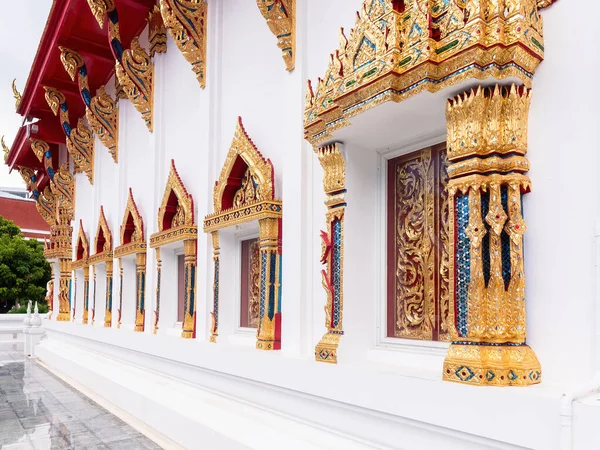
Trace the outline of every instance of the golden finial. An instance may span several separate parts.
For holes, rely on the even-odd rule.
[[[4,160],[6,163],[10,149],[6,146],[4,138],[4,136],[3,135],[0,139],[0,143],[2,147],[4,154]]]
[[[15,109],[18,109],[19,106],[21,101],[21,93],[17,90],[16,83],[16,79],[17,78],[13,79],[12,84],[13,95],[15,99]]]

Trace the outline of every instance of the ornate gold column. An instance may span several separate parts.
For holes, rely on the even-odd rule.
[[[184,338],[195,338],[196,300],[196,250],[197,240],[184,240],[184,303],[185,307],[183,323],[183,328],[181,336]]]
[[[72,282],[72,276],[70,264],[72,262],[68,259],[60,258],[58,261],[60,274],[59,283],[59,313],[57,317],[57,321],[70,321],[70,302]]]
[[[155,251],[157,266],[156,296],[155,317],[154,327],[153,330],[153,334],[157,334],[158,328],[160,309],[160,300],[161,278],[161,268],[162,262],[160,256],[160,247],[156,247]]]
[[[521,386],[539,383],[541,379],[541,368],[534,352],[526,343],[525,280],[522,243],[526,225],[522,216],[522,196],[530,190],[530,180],[525,174],[530,168],[526,158],[528,115],[531,90],[513,85],[509,87],[478,88],[450,100],[446,110],[449,168],[450,235],[455,237],[450,249],[451,324],[452,342],[444,363],[443,380],[480,385]]]
[[[105,265],[106,271],[106,308],[104,324],[105,327],[112,327],[112,301],[113,279],[113,259],[106,261]]]
[[[118,258],[119,264],[119,306],[118,311],[117,328],[119,328],[120,330],[122,315],[122,311],[123,289],[123,265],[122,258]]]
[[[280,233],[281,229],[281,219],[271,218],[259,219],[260,270],[260,287],[259,327],[257,333],[257,339],[256,348],[263,350],[276,350],[281,349],[281,251]]]
[[[89,266],[85,265],[83,268],[84,274],[84,306],[82,324],[88,324],[89,297],[89,283],[90,285],[89,276]]]
[[[212,320],[210,342],[215,343],[217,342],[218,330],[219,298],[219,279],[220,259],[219,261],[220,252],[219,235],[217,231],[211,232],[213,247],[214,275],[213,288],[213,311],[211,315]]]
[[[135,332],[143,332],[145,327],[145,287],[146,265],[146,253],[136,253],[136,311]]]
[[[333,144],[318,149],[316,152],[324,172],[323,179],[323,184],[326,197],[325,204],[327,208],[326,219],[327,231],[321,231],[322,247],[321,263],[327,266],[322,272],[322,284],[325,290],[327,298],[325,308],[325,324],[327,331],[315,348],[315,361],[337,364],[337,350],[341,338],[344,333],[342,327],[343,305],[343,232],[345,205],[345,164],[339,144]]]
[[[92,313],[91,324],[94,325],[95,319],[95,315],[96,295],[96,285],[97,287],[96,278],[96,270],[94,266],[92,266],[93,287],[93,292],[92,309]]]

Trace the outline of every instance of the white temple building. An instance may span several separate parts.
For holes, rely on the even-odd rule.
[[[581,51],[582,42],[594,42],[595,27],[581,22],[592,0],[55,0],[27,81],[15,96],[24,124],[4,158],[11,169],[20,171],[53,233],[45,251],[54,268],[51,317],[42,324],[47,334],[35,350],[43,364],[168,448],[213,449],[598,449],[600,412],[600,155],[595,135],[599,120],[600,85],[592,79],[600,67],[598,50]]]

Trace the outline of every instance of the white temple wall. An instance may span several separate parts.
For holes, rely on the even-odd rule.
[[[594,226],[598,216],[599,181],[597,175],[599,160],[595,135],[599,120],[596,103],[600,93],[596,83],[573,83],[574,79],[596,71],[600,65],[597,53],[590,53],[577,43],[593,39],[592,30],[583,27],[575,33],[565,32],[564,23],[578,23],[581,11],[566,2],[560,1],[542,13],[544,21],[545,58],[534,77],[531,106],[529,116],[529,146],[528,157],[531,163],[532,192],[525,197],[524,211],[528,229],[524,241],[527,284],[528,342],[536,352],[544,373],[544,382],[572,381],[591,378],[595,352],[599,349],[594,337],[600,324],[597,319],[593,287],[596,282],[594,273]],[[567,56],[577,64],[564,64]]]

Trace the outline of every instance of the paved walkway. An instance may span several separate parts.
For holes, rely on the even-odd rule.
[[[23,360],[23,354],[14,350],[5,343],[0,343],[0,449],[22,450],[41,449],[160,449],[160,447],[115,416],[55,376],[37,363]]]

